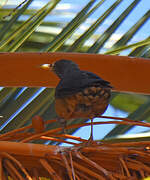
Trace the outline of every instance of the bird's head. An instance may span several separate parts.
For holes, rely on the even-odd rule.
[[[61,79],[63,78],[65,72],[72,71],[74,69],[79,69],[78,65],[72,61],[70,60],[60,59],[62,60],[59,60],[55,62],[52,64],[48,64],[42,65],[44,69],[44,65],[46,68],[46,66],[52,71]]]

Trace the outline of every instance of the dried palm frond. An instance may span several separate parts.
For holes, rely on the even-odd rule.
[[[150,141],[134,142],[125,142],[115,143],[94,141],[89,145],[87,140],[67,134],[59,134],[61,128],[45,131],[45,126],[55,122],[55,120],[50,120],[44,123],[43,118],[37,116],[32,119],[32,125],[11,131],[0,136],[0,143],[1,147],[0,151],[1,159],[1,167],[0,180],[9,175],[12,179],[29,179],[43,177],[52,179],[65,180],[69,179],[74,180],[85,179],[101,179],[103,180],[108,179],[112,180],[125,179],[133,179],[138,180],[150,176]],[[111,124],[113,123],[118,124],[135,125],[147,127],[150,127],[150,123],[138,122],[124,118],[106,117],[103,118],[116,119],[115,121],[100,122],[96,122],[93,124]],[[68,143],[73,145],[72,147],[49,145],[44,145],[32,143],[30,142],[37,139],[48,140]],[[89,125],[91,123],[83,123],[81,124],[71,125],[67,127],[67,129],[81,127]],[[77,140],[79,143],[70,142],[63,138]]]

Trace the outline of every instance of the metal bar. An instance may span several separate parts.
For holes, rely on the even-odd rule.
[[[91,71],[97,74],[106,80],[110,81],[116,91],[150,94],[149,72],[150,68],[150,63],[149,59],[138,58],[134,58],[122,56],[115,56],[95,54],[73,53],[0,53],[0,86],[17,86],[21,87],[22,86],[37,87],[41,86],[46,87],[55,87],[58,82],[58,78],[52,73],[41,68],[40,69],[40,65],[43,64],[51,63],[57,60],[62,59],[69,59],[74,61],[79,64],[81,69]]]

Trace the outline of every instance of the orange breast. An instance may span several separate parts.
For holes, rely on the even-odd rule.
[[[110,94],[110,89],[108,88],[92,87],[90,87],[83,90],[84,91],[75,94],[71,96],[67,96],[63,98],[56,98],[55,101],[55,107],[57,115],[62,118],[67,120],[71,119],[80,118],[92,118],[97,116],[95,115],[99,115],[103,114],[107,107],[109,102]]]

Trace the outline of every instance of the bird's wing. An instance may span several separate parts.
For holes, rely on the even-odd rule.
[[[74,94],[81,91],[85,88],[90,87],[90,86],[98,84],[100,86],[106,88],[111,88],[110,84],[109,82],[104,80],[95,74],[91,72],[85,71],[77,71],[79,72],[69,74],[65,74],[67,75],[61,80],[56,88],[55,95],[57,97],[63,97],[65,96]]]
[[[104,87],[108,88],[112,88],[113,87],[109,84],[111,83],[103,79],[97,75],[91,72],[85,71],[80,71],[88,75],[88,77],[92,82],[93,79],[98,80],[99,84]]]

